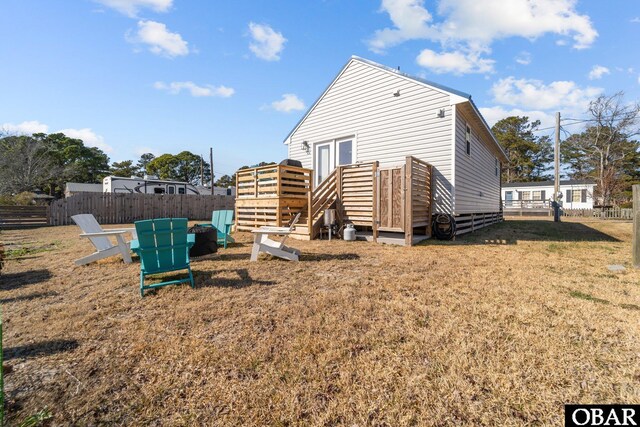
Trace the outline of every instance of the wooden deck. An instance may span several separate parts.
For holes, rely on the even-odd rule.
[[[308,210],[311,200],[311,177],[312,171],[308,169],[281,165],[271,165],[262,167],[240,170],[236,174],[237,191],[236,202],[236,229],[242,231],[250,231],[261,226],[286,226],[298,212],[302,212],[294,233],[295,237],[309,239],[310,224]]]
[[[371,229],[371,240],[376,241],[381,232],[391,232],[396,234],[384,238],[394,240],[402,236],[405,245],[411,245],[422,236],[431,236],[432,176],[432,166],[409,155],[403,164],[390,167],[380,168],[377,162],[362,163],[339,166],[315,189],[311,188],[313,170],[309,169],[277,165],[241,170],[237,172],[236,225],[237,230],[250,230],[264,225],[275,226],[286,226],[294,215],[300,212],[301,218],[292,237],[312,240],[318,236],[322,225],[324,212],[331,208],[336,209],[337,223],[344,224],[351,223],[357,227]]]

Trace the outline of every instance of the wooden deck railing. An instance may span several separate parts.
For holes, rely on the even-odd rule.
[[[503,208],[508,209],[550,209],[552,208],[551,204],[552,202],[548,200],[530,200],[507,200],[503,201]]]
[[[315,238],[319,233],[322,224],[324,212],[327,209],[337,200],[336,176],[340,169],[334,169],[325,180],[322,181],[313,191],[311,195],[311,214],[309,217],[310,222],[311,238]]]
[[[285,196],[291,198],[305,198],[310,189],[311,179],[311,171],[307,169],[290,166],[278,165],[271,165],[255,168],[239,170],[236,175],[237,193],[237,198],[259,198],[280,197]]]
[[[307,213],[311,200],[311,182],[312,170],[293,166],[275,165],[254,168],[239,170],[236,174],[237,191],[236,206],[236,229],[248,231],[261,226],[286,226],[298,212],[302,212],[294,234],[308,235],[311,222]]]

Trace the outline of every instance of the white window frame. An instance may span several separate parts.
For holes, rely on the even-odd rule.
[[[357,154],[357,149],[358,145],[357,140],[357,134],[354,133],[348,136],[341,137],[328,140],[325,140],[313,143],[313,160],[314,178],[313,176],[314,184],[314,189],[318,184],[318,148],[325,145],[330,145],[329,159],[330,158],[330,173],[338,166],[339,156],[339,144],[343,142],[350,141],[352,142],[352,164],[358,163]]]
[[[341,138],[334,140],[335,148],[334,146],[335,156],[335,162],[336,168],[339,164],[339,145],[342,143],[346,142],[351,141],[351,143],[352,157],[350,165],[356,162],[355,158],[356,156],[356,142],[355,137],[347,137],[345,138]]]

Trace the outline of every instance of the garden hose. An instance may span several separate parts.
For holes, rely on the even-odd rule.
[[[440,240],[450,240],[454,238],[456,234],[456,223],[455,219],[452,215],[443,213],[438,213],[434,218],[432,227],[434,236]]]

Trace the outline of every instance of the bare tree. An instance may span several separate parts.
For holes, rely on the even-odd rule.
[[[29,136],[19,136],[13,135],[0,138],[0,194],[18,193],[24,191],[30,191],[41,185],[55,173],[48,148],[41,138]]]
[[[595,196],[602,205],[611,205],[624,185],[627,169],[635,164],[638,159],[638,142],[632,140],[639,132],[638,124],[640,120],[640,103],[624,103],[624,92],[619,92],[611,96],[602,95],[590,103],[588,112],[591,117],[584,132],[574,135],[567,139],[563,145],[563,155],[565,162],[569,164],[575,178],[593,177],[597,183]]]

